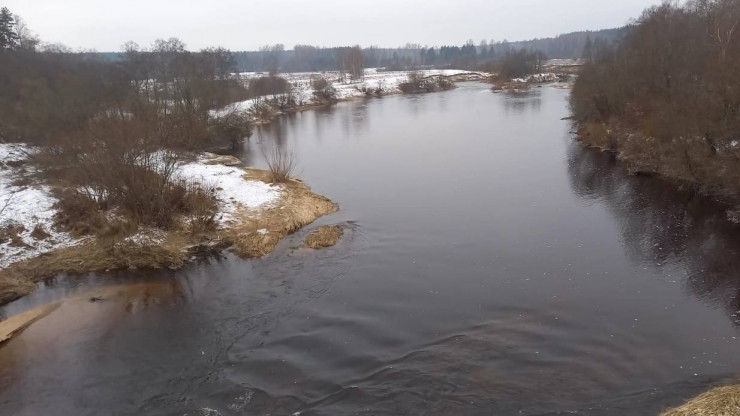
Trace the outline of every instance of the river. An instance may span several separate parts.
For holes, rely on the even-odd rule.
[[[56,299],[78,296],[0,348],[0,414],[7,415],[293,415],[652,415],[714,385],[730,382],[740,369],[740,255],[740,229],[724,220],[724,207],[657,179],[629,176],[612,155],[581,147],[572,137],[567,101],[569,90],[546,86],[522,95],[493,94],[485,84],[465,83],[448,92],[340,103],[332,108],[288,114],[257,130],[240,154],[248,164],[264,166],[263,149],[274,144],[293,150],[299,162],[299,176],[316,191],[339,203],[342,209],[282,241],[274,253],[260,260],[244,260],[229,256],[200,262],[178,271],[122,272],[76,277],[61,276],[30,295],[0,309],[7,316]],[[345,235],[337,246],[319,251],[299,248],[303,236],[317,225],[344,223]],[[88,301],[91,290],[124,284],[121,301]]]

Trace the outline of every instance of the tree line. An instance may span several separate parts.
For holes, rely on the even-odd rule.
[[[34,159],[49,184],[65,184],[57,188],[62,213],[68,217],[59,221],[74,231],[105,228],[98,223],[107,223],[98,210],[116,206],[137,222],[168,228],[177,214],[215,206],[201,187],[183,182],[175,176],[176,167],[189,152],[237,144],[250,134],[250,119],[245,115],[234,113],[216,117],[209,111],[246,97],[249,91],[235,75],[235,61],[230,51],[217,47],[190,52],[181,40],[174,38],[157,40],[147,48],[129,42],[117,60],[101,60],[97,55],[72,53],[67,48],[40,43],[30,32],[19,31],[19,19],[4,8],[0,15],[0,142],[25,142],[41,146],[41,151]]]
[[[439,47],[431,47],[410,43],[398,48],[381,48],[373,46],[362,49],[365,68],[383,68],[403,70],[427,66],[452,67],[460,69],[475,69],[482,64],[500,60],[506,55],[516,51],[524,51],[530,53],[539,53],[550,58],[573,59],[580,58],[588,43],[612,44],[620,40],[627,28],[596,31],[583,31],[560,35],[556,37],[517,42],[486,40],[475,43],[472,39],[461,45],[446,45]],[[327,48],[307,45],[296,45],[293,50],[286,50],[282,44],[278,48],[268,46],[254,52],[242,51],[234,52],[237,67],[240,71],[251,72],[270,72],[266,62],[276,63],[281,72],[337,71],[350,47],[331,47]],[[274,55],[269,59],[265,58],[270,52]]]
[[[628,31],[623,41],[617,46],[592,43],[584,54],[589,58],[574,87],[571,99],[572,113],[581,126],[581,137],[588,142],[616,150],[639,171],[655,172],[700,184],[707,189],[719,193],[740,195],[740,43],[740,0],[694,0],[681,4],[669,2],[647,9]]]
[[[560,35],[556,37],[517,42],[486,40],[475,43],[472,39],[461,45],[446,45],[439,47],[431,47],[410,43],[398,48],[380,48],[376,46],[361,48],[364,68],[383,68],[399,70],[405,70],[423,67],[453,67],[459,69],[477,69],[487,63],[500,60],[505,56],[515,51],[524,51],[530,53],[539,53],[550,58],[574,59],[580,58],[586,45],[590,43],[609,44],[616,42],[622,37],[626,28],[595,31],[584,31]],[[281,44],[261,46],[258,51],[232,51],[236,70],[242,72],[303,72],[336,71],[341,70],[348,58],[360,46],[332,47],[323,47],[308,45],[295,45],[291,51]],[[119,60],[123,58],[122,53],[100,53],[100,57],[107,60]]]

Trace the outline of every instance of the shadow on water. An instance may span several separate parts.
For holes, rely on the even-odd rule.
[[[605,205],[618,223],[625,251],[634,262],[644,267],[659,270],[666,264],[679,262],[684,272],[682,278],[688,292],[714,305],[724,308],[734,326],[740,323],[740,226],[728,222],[726,216],[727,207],[688,190],[677,189],[676,185],[661,179],[630,176],[611,154],[573,144],[569,147],[568,170],[573,191],[584,200]]]

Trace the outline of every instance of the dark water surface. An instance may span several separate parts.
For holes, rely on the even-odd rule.
[[[725,222],[722,208],[654,179],[631,177],[608,155],[572,143],[565,90],[547,87],[516,97],[493,94],[483,84],[463,84],[455,91],[417,96],[398,96],[340,104],[334,108],[288,115],[257,131],[244,150],[248,163],[262,165],[262,148],[276,144],[295,150],[302,178],[315,190],[341,204],[341,211],[284,240],[273,255],[251,262],[230,257],[190,266],[181,271],[63,278],[0,311],[8,316],[52,299],[81,294],[78,302],[69,302],[0,348],[0,414],[5,415],[200,415],[559,415],[650,415],[714,385],[731,381],[740,369],[740,294],[740,229]],[[346,223],[345,238],[335,247],[320,251],[298,249],[302,237],[317,224]],[[89,289],[134,282],[123,302],[88,302]]]

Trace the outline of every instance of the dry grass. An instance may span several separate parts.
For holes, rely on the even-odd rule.
[[[319,227],[307,235],[303,242],[304,247],[319,249],[333,246],[337,244],[343,234],[343,227],[340,225],[328,225]]]
[[[61,249],[30,259],[13,264],[0,272],[0,305],[26,295],[34,290],[37,282],[61,273],[81,274],[86,272],[148,268],[180,268],[190,256],[185,248],[189,240],[179,234],[171,234],[164,243],[156,245],[142,245],[124,242],[102,244],[96,240],[77,246]]]
[[[326,197],[312,192],[306,185],[294,179],[284,183],[284,194],[274,210],[263,211],[256,220],[249,212],[245,214],[241,225],[232,229],[231,233],[234,244],[233,249],[236,254],[245,257],[260,257],[270,253],[278,242],[285,236],[294,232],[302,227],[311,223],[320,217],[338,211],[338,206]],[[254,169],[248,169],[247,174],[250,179],[268,181],[271,177],[271,173],[266,171]]]
[[[37,240],[44,240],[50,237],[51,235],[39,224],[37,224],[32,231],[30,235],[32,237]]]
[[[0,244],[10,240],[10,245],[16,247],[28,247],[19,234],[26,230],[23,225],[16,223],[10,223],[0,228]]]
[[[295,154],[286,149],[275,146],[264,156],[267,160],[268,168],[271,174],[271,183],[287,183],[293,176],[297,164]]]
[[[216,216],[218,212],[218,205],[215,198],[215,187],[202,184],[197,184],[193,183],[188,185],[188,196],[185,202],[185,208],[190,218],[189,222],[190,232],[194,234],[201,234],[213,231],[217,228]]]
[[[662,413],[661,416],[733,416],[740,415],[740,385],[734,385],[732,386],[718,387],[708,391],[687,402],[683,405]]]

